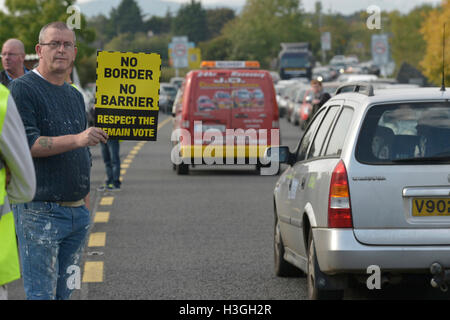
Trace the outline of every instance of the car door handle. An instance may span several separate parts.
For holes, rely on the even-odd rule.
[[[301,189],[304,189],[306,181],[306,177],[303,177],[302,180],[301,185]]]

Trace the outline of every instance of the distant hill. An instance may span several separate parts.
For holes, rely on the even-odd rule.
[[[136,0],[136,1],[141,9],[144,18],[152,16],[165,16],[169,9],[172,14],[176,14],[176,13],[182,4],[174,2],[161,0]],[[94,0],[89,2],[76,4],[81,8],[81,13],[88,17],[91,17],[100,14],[107,16],[109,16],[112,8],[117,8],[121,1],[122,0]],[[231,6],[227,5],[226,0],[224,0],[222,5],[203,5],[206,9],[221,7],[228,7],[238,12],[243,8],[239,7]]]

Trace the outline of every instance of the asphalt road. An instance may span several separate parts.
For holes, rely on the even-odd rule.
[[[273,269],[273,189],[278,176],[259,176],[252,166],[196,167],[186,176],[178,176],[172,169],[170,158],[170,146],[171,120],[158,130],[158,141],[146,143],[136,149],[140,142],[124,141],[120,144],[122,164],[130,164],[123,176],[122,190],[118,192],[99,192],[95,190],[103,181],[105,174],[99,146],[92,148],[93,162],[91,185],[91,205],[94,212],[109,212],[109,222],[94,223],[90,234],[105,233],[104,245],[85,248],[84,262],[101,262],[100,282],[83,282],[80,290],[75,291],[73,299],[93,300],[100,299],[179,299],[196,300],[211,299],[226,300],[231,299],[266,300],[270,299],[301,300],[306,298],[306,278],[276,278]],[[370,292],[361,286],[346,293],[345,299],[396,299],[401,298],[420,299],[428,297],[441,297],[427,287],[406,285]],[[300,129],[281,119],[282,144],[295,148],[301,135]],[[9,285],[9,299],[24,299],[21,279]],[[109,205],[102,204],[104,197],[113,197],[113,203]],[[159,120],[160,125],[166,117],[162,115]]]

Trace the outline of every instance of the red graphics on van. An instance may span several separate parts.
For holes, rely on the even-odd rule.
[[[209,61],[201,63],[203,69],[190,71],[186,76],[183,84],[174,104],[175,119],[172,140],[176,146],[172,153],[172,160],[175,164],[175,168],[187,171],[186,166],[190,164],[223,164],[242,163],[261,165],[265,150],[268,146],[279,145],[279,114],[272,77],[268,71],[260,70],[258,62],[232,61]],[[174,156],[180,157],[174,160]]]

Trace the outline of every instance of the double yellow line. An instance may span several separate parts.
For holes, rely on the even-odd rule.
[[[103,277],[104,261],[86,261],[85,263],[82,281],[84,283],[94,283],[103,282]],[[148,141],[139,141],[129,153],[121,165],[120,181],[122,181],[129,167],[140,150]],[[106,232],[96,232],[89,235],[88,247],[104,247],[106,243]],[[94,223],[108,223],[110,216],[110,211],[95,211]],[[102,197],[99,203],[100,206],[105,207],[112,206],[114,202],[114,196],[108,196],[106,197]],[[173,119],[169,117],[159,124],[157,130],[161,129],[166,124]]]

